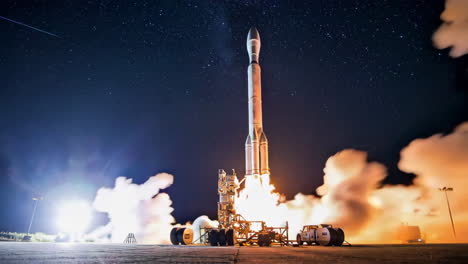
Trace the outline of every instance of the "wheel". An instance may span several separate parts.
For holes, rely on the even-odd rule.
[[[218,242],[220,246],[226,246],[227,241],[226,236],[226,230],[224,229],[220,229],[218,233]]]
[[[336,240],[335,240],[333,245],[336,246],[342,246],[343,242],[344,242],[345,236],[344,231],[340,228],[336,228],[335,230],[337,235]]]
[[[259,234],[258,237],[258,242],[257,244],[261,247],[265,246],[265,242],[266,238],[264,234]]]
[[[263,240],[263,246],[268,247],[271,245],[271,236],[269,234],[265,234]]]
[[[302,245],[303,243],[302,239],[300,234],[298,234],[296,240],[298,244],[298,245]]]
[[[234,244],[234,230],[232,229],[228,229],[226,232],[226,237],[227,245],[229,246],[233,246]]]
[[[208,239],[211,246],[218,246],[218,231],[215,229],[214,229],[210,231],[208,235]]]
[[[179,228],[176,233],[178,242],[179,243],[183,245],[185,245],[184,241],[183,236],[185,229],[186,228]]]
[[[179,245],[179,241],[177,237],[177,229],[179,229],[175,227],[171,230],[170,235],[170,240],[173,245]]]
[[[335,229],[331,228],[326,228],[329,230],[330,236],[330,240],[328,244],[326,244],[326,246],[330,246],[335,245],[335,244],[337,240],[337,231]]]

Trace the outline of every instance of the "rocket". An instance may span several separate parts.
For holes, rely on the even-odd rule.
[[[261,43],[259,33],[255,27],[252,27],[249,31],[247,38],[247,49],[249,57],[248,76],[248,104],[249,126],[249,133],[247,137],[245,145],[246,159],[246,176],[270,174],[268,159],[268,140],[263,130],[262,113],[261,86],[261,68],[259,62],[259,56]]]

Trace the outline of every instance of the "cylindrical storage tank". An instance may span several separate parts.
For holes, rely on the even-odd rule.
[[[177,231],[177,236],[178,242],[182,244],[183,245],[188,245],[192,243],[193,241],[193,230],[190,228],[179,228]]]
[[[337,235],[335,230],[332,228],[318,228],[316,232],[317,242],[318,243],[323,246],[330,246],[334,244],[334,240],[336,240]]]

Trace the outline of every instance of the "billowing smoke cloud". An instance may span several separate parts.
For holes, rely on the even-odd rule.
[[[294,239],[298,231],[305,225],[327,223],[343,228],[346,234],[346,239],[353,243],[398,243],[397,231],[404,224],[415,225],[421,228],[423,238],[430,242],[468,242],[468,204],[466,200],[468,193],[463,187],[468,175],[468,121],[457,127],[453,132],[447,135],[438,134],[424,139],[416,139],[401,151],[399,167],[402,171],[417,175],[411,186],[395,185],[381,185],[387,174],[386,168],[380,163],[368,161],[366,152],[350,149],[339,152],[328,159],[324,169],[324,184],[317,188],[317,195],[297,194],[293,200],[285,201],[283,196],[276,192],[269,180],[269,175],[248,178],[240,193],[236,204],[238,212],[251,221],[264,220],[271,226],[282,226],[288,220],[290,239]],[[117,177],[114,189],[102,188],[98,191],[94,204],[96,210],[108,213],[110,220],[108,225],[96,229],[91,235],[100,238],[110,235],[112,242],[122,242],[129,233],[135,233],[139,243],[169,243],[169,233],[175,220],[172,216],[171,200],[167,194],[158,192],[173,183],[173,176],[165,173],[151,177],[141,185],[133,184],[131,179]],[[445,186],[453,187],[454,191],[449,194],[458,239],[453,236],[444,193],[438,189]],[[200,237],[199,230],[204,227],[217,227],[218,222],[202,216],[195,220],[192,226],[195,240]]]
[[[450,56],[455,57],[459,57],[468,53],[468,1],[464,0],[446,0],[445,9],[441,15],[441,20],[444,22],[434,34],[433,37],[434,44],[438,49],[443,49],[451,47]]]
[[[121,177],[116,178],[114,189],[106,188],[100,188],[97,193],[93,206],[98,211],[107,213],[110,221],[106,226],[97,229],[91,234],[99,238],[110,236],[110,241],[115,242],[122,243],[129,233],[134,233],[139,243],[169,243],[169,233],[175,220],[171,214],[173,210],[172,203],[168,194],[164,193],[159,193],[160,189],[168,188],[173,182],[173,176],[166,173],[160,173],[151,177],[144,183],[140,185],[132,183],[132,179]]]
[[[364,152],[345,150],[330,158],[325,169],[325,184],[317,189],[317,193],[322,194],[324,187],[328,186],[328,192],[321,199],[321,203],[328,212],[328,221],[344,227],[350,241],[358,242],[381,243],[399,242],[396,236],[400,227],[406,224],[420,226],[423,238],[430,242],[465,242],[468,234],[468,206],[466,199],[468,192],[462,187],[468,178],[468,121],[457,127],[451,134],[445,135],[439,134],[423,139],[416,139],[401,151],[401,158],[398,166],[402,171],[416,175],[414,182],[411,186],[393,185],[379,186],[379,182],[385,177],[385,168],[380,164],[374,162],[368,163]],[[456,240],[453,235],[444,193],[438,189],[445,186],[453,187],[455,191],[448,193],[450,200],[457,236]],[[329,186],[331,182],[337,184]]]
[[[373,213],[373,208],[369,201],[372,193],[386,176],[386,170],[384,166],[376,162],[367,162],[367,153],[355,150],[345,150],[340,152],[328,159],[325,169],[324,184],[317,189],[317,193],[322,196],[322,204],[332,213],[328,216],[329,220],[352,232],[361,228],[370,220]]]
[[[433,189],[449,185],[453,187],[458,186],[462,186],[468,178],[468,121],[457,127],[453,133],[447,135],[437,134],[425,139],[417,139],[412,142],[405,148],[401,152],[401,159],[399,163],[399,167],[402,171],[417,174],[416,183],[427,187]]]
[[[283,201],[282,196],[274,192],[274,187],[269,182],[268,175],[263,175],[259,178],[250,178],[245,187],[241,192],[237,204],[237,211],[248,220],[262,220],[273,226],[281,226],[288,222],[290,229],[290,238],[295,238],[295,234],[305,225],[326,223],[337,225],[347,230],[348,234],[358,233],[372,218],[375,213],[375,209],[371,203],[372,195],[386,175],[386,170],[384,166],[376,162],[368,162],[366,152],[349,149],[342,151],[329,158],[324,169],[324,184],[317,189],[317,193],[320,197],[298,193],[293,200]]]
[[[379,187],[381,182],[386,176],[386,169],[383,165],[376,162],[368,162],[366,153],[362,151],[348,149],[340,152],[329,158],[324,169],[324,184],[317,188],[317,193],[320,197],[309,195],[297,194],[294,199],[285,203],[287,207],[287,218],[291,228],[292,233],[298,232],[303,225],[328,223],[343,228],[348,236],[353,234],[358,238],[360,234],[376,216],[378,210],[374,205],[374,193]]]
[[[282,201],[279,194],[274,192],[274,186],[264,184],[260,180],[257,184],[249,183],[256,188],[245,188],[241,191],[238,212],[249,213],[248,220],[265,220],[267,224],[277,226],[279,221],[288,221],[290,228],[290,238],[294,239],[296,234],[303,225],[326,223],[344,228],[348,240],[355,243],[399,243],[401,239],[397,235],[402,225],[413,225],[421,227],[422,238],[430,242],[466,242],[468,235],[468,204],[465,197],[468,197],[468,191],[462,188],[468,176],[468,121],[456,128],[453,133],[446,135],[438,134],[425,139],[416,139],[402,150],[399,168],[404,172],[417,174],[414,183],[409,186],[380,184],[387,174],[386,168],[380,163],[368,161],[366,152],[348,149],[341,151],[328,159],[324,171],[324,184],[316,189],[319,196],[298,194],[291,201]],[[458,236],[454,239],[444,194],[438,189],[445,186],[453,187],[455,191],[448,193]]]
[[[401,151],[401,159],[399,163],[399,168],[403,171],[416,174],[415,184],[421,188],[422,196],[422,202],[430,207],[434,227],[437,225],[443,230],[450,235],[450,223],[448,220],[447,209],[443,193],[439,191],[439,188],[446,187],[452,187],[455,191],[448,193],[455,223],[458,233],[458,239],[465,241],[468,234],[468,204],[466,198],[468,195],[468,191],[464,186],[468,178],[468,121],[458,126],[452,133],[447,135],[437,134],[425,139],[417,139],[412,142],[405,148]],[[439,234],[436,239],[445,239],[443,235]]]

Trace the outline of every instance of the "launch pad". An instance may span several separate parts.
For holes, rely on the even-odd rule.
[[[419,263],[423,264],[440,263],[468,263],[468,244],[435,244],[413,245],[355,245],[350,247],[225,247],[191,246],[147,245],[135,244],[91,244],[55,243],[37,243],[3,242],[0,246],[0,263],[6,264],[15,263],[295,263],[351,263]]]

